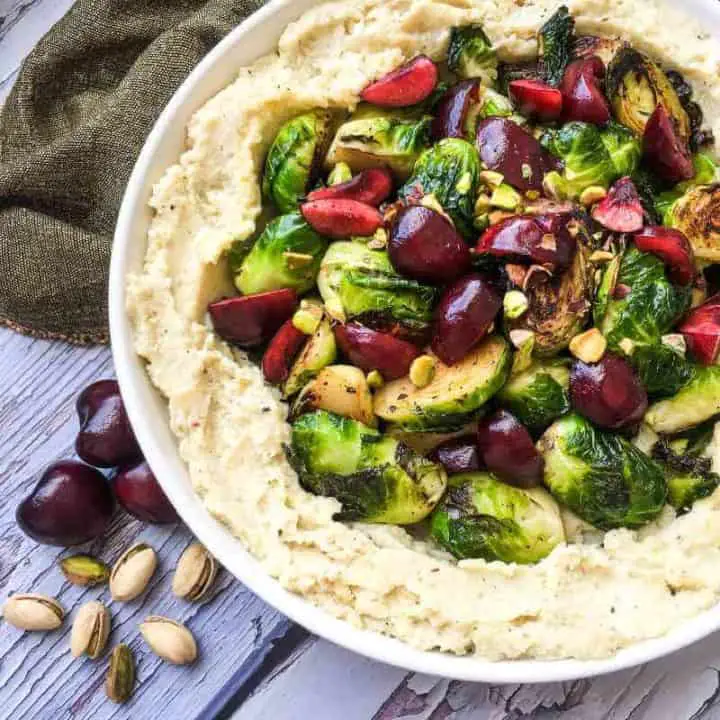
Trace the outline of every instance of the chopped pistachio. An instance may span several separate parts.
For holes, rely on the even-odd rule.
[[[635,349],[635,345],[634,341],[629,338],[623,338],[618,344],[619,347],[623,352],[626,356],[631,356]]]
[[[533,332],[528,330],[512,330],[510,333],[510,338],[513,345],[517,348],[517,352],[514,354],[511,374],[515,375],[523,372],[531,366],[533,353],[535,344],[535,336]]]
[[[580,198],[581,205],[588,207],[604,199],[607,195],[607,190],[601,186],[591,186],[582,191]]]
[[[535,190],[528,190],[525,194],[526,198],[531,201],[535,201],[539,199],[541,197],[541,193],[539,191]]]
[[[515,213],[503,210],[498,210],[491,211],[488,216],[490,225],[494,225],[499,223],[505,220],[515,216]]]
[[[436,365],[436,360],[432,356],[426,355],[422,355],[415,359],[411,365],[409,375],[411,383],[420,389],[430,384],[435,375]]]
[[[331,186],[337,185],[349,181],[352,177],[352,171],[349,165],[343,162],[338,162],[333,168],[328,177],[328,185]]]
[[[388,243],[388,234],[385,228],[381,227],[376,230],[374,234],[367,244],[368,248],[380,250],[386,248]]]
[[[433,193],[423,196],[420,202],[421,205],[438,213],[444,216],[450,223],[455,224],[450,217],[445,211],[442,205]]]
[[[610,252],[603,250],[597,250],[591,254],[589,259],[591,263],[598,264],[606,263],[611,261],[615,256]]]
[[[490,170],[484,170],[479,175],[480,182],[484,185],[491,188],[495,188],[501,185],[504,181],[504,174]]]
[[[306,335],[310,335],[314,334],[323,318],[324,312],[322,305],[318,303],[303,300],[299,308],[293,316],[292,323],[295,328]]]
[[[315,260],[314,256],[309,254],[286,251],[282,253],[287,267],[292,270],[302,268],[312,264]]]
[[[494,207],[510,211],[514,211],[518,209],[522,202],[522,196],[513,188],[510,185],[503,183],[494,190],[490,199],[490,204]]]
[[[480,231],[484,231],[489,225],[489,217],[487,213],[480,215],[476,215],[473,220],[473,226],[476,230]]]
[[[602,358],[606,351],[607,347],[607,341],[600,331],[596,327],[585,332],[575,336],[570,343],[569,350],[573,356],[586,363],[596,363]]]
[[[474,215],[481,215],[486,214],[490,207],[490,196],[486,194],[482,193],[478,196],[474,208]]]
[[[503,301],[504,313],[505,317],[512,319],[516,319],[522,316],[527,310],[529,306],[529,301],[527,297],[522,291],[516,290],[512,290],[505,293]]]

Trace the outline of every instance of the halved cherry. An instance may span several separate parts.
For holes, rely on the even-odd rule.
[[[280,385],[288,378],[292,364],[309,337],[294,326],[291,318],[282,325],[269,344],[262,358],[262,368],[265,379],[271,384]]]
[[[561,91],[538,80],[519,79],[509,82],[509,95],[521,114],[528,117],[535,118],[545,121],[550,121],[559,118],[562,112],[563,104],[563,97]]]
[[[632,367],[623,357],[607,352],[598,363],[589,364],[579,361],[575,362],[571,370],[570,387],[570,397],[572,405],[578,412],[600,427],[613,430],[634,426],[640,422],[648,407],[648,398],[645,389]]]
[[[468,113],[473,104],[478,102],[479,94],[479,80],[463,80],[452,86],[442,97],[437,107],[432,125],[432,133],[435,140],[440,140],[446,138],[466,138],[466,124]]]
[[[694,309],[688,316],[679,328],[685,338],[688,349],[695,358],[704,365],[712,365],[716,363],[720,354],[720,294],[716,294],[710,298],[702,305]]]
[[[291,289],[280,289],[252,295],[224,299],[211,303],[208,308],[215,331],[224,339],[245,348],[254,347],[268,341],[285,321],[292,315],[298,304],[297,293]]]
[[[694,279],[696,274],[695,269],[693,248],[685,235],[681,231],[661,226],[648,226],[636,235],[634,239],[637,247],[642,251],[651,253],[659,257],[667,265],[669,278],[674,282],[681,285],[689,285]]]
[[[383,216],[377,209],[364,203],[349,199],[323,199],[304,203],[301,207],[301,211],[306,221],[319,233],[326,236],[339,239],[354,236],[371,236],[383,223]]]
[[[579,121],[601,125],[606,124],[611,118],[610,109],[606,98],[601,89],[600,84],[605,75],[605,65],[599,57],[595,56],[586,59],[581,59],[569,64],[565,72],[560,88],[563,100],[562,120],[567,121]]]
[[[478,427],[477,439],[480,456],[486,467],[507,483],[520,487],[528,488],[538,485],[542,478],[544,462],[534,443],[528,430],[509,411],[499,410],[492,415],[481,420]]]
[[[629,233],[636,232],[642,229],[644,221],[644,210],[635,186],[630,177],[623,177],[613,185],[605,198],[595,206],[592,212],[593,219],[611,231],[621,233]]]
[[[481,469],[481,464],[476,436],[467,435],[461,437],[448,440],[436,447],[429,456],[430,459],[441,464],[449,474],[453,474],[477,471]]]
[[[538,140],[531,134],[509,119],[494,117],[484,120],[479,124],[476,139],[476,144],[482,161],[488,169],[501,173],[509,184],[523,191],[532,190],[542,190],[545,173],[561,169],[561,162],[542,147]]]
[[[392,380],[404,377],[408,374],[412,362],[421,354],[416,346],[406,341],[389,334],[371,329],[357,322],[351,322],[343,325],[335,325],[334,330],[335,337],[343,354],[356,366],[367,372],[378,370],[385,380]]]
[[[371,168],[360,172],[349,181],[332,186],[318,189],[311,192],[307,197],[307,202],[332,199],[352,200],[372,206],[378,206],[391,194],[393,187],[393,178],[389,170],[382,168]]]
[[[476,246],[475,253],[479,255],[489,255],[505,258],[514,262],[544,265],[550,264],[559,269],[568,268],[574,256],[576,242],[568,227],[573,218],[567,214],[557,213],[548,215],[532,216],[518,216],[509,218],[491,227],[483,233]]]
[[[658,104],[646,126],[643,139],[643,146],[645,159],[653,170],[666,181],[676,183],[693,178],[695,171],[689,146],[679,135],[676,131],[670,114],[662,103]]]
[[[388,244],[388,253],[393,266],[402,274],[420,281],[442,284],[452,281],[469,270],[471,262],[470,248],[451,223],[442,214],[423,206],[415,205],[403,209],[395,217]]]
[[[436,309],[433,329],[432,348],[436,355],[447,365],[452,365],[460,360],[484,338],[502,305],[502,297],[495,285],[485,276],[478,273],[473,273],[460,279],[445,290]]]
[[[362,100],[381,107],[404,107],[417,104],[426,99],[436,87],[438,79],[438,69],[431,59],[424,55],[418,55],[407,63],[384,76],[364,89],[361,94]]]

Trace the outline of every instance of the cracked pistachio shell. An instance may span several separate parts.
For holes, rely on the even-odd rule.
[[[3,608],[3,618],[10,624],[19,629],[30,631],[48,631],[56,629],[61,626],[64,618],[64,610],[57,600],[51,597],[39,594],[29,593],[19,593],[9,597]]]
[[[180,623],[162,616],[149,616],[140,626],[140,630],[144,639],[154,653],[172,664],[181,665],[193,663],[197,656],[197,647],[195,639],[187,627]]]
[[[126,551],[117,561],[111,571],[109,583],[112,598],[117,601],[126,602],[134,599],[144,592],[157,566],[157,556],[154,550],[148,545],[144,543],[138,543]]]
[[[102,654],[106,645],[110,630],[111,620],[109,611],[101,602],[92,601],[84,604],[79,610],[73,623],[70,642],[72,657],[79,657],[84,654],[94,660]]]
[[[217,563],[213,557],[202,544],[194,542],[185,549],[180,558],[173,578],[172,587],[174,594],[180,598],[196,602],[206,599],[211,589],[217,574]]]

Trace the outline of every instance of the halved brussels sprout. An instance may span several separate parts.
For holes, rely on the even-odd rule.
[[[479,105],[479,111],[476,120],[485,119],[489,117],[511,117],[514,113],[514,106],[509,98],[490,88],[484,88],[482,92],[483,93]]]
[[[399,191],[399,196],[403,198],[433,195],[452,219],[458,229],[466,238],[476,234],[473,228],[474,210],[481,169],[480,159],[475,146],[464,140],[456,138],[446,138],[422,153],[415,166],[411,177]]]
[[[236,258],[243,257],[239,254],[230,254],[229,259],[236,286],[240,292],[246,295],[286,288],[293,289],[300,293],[306,292],[314,286],[322,258],[328,246],[328,241],[311,227],[304,219],[301,214],[296,212],[281,216],[270,222],[255,242],[248,254],[244,256],[238,267]]]
[[[616,37],[585,35],[576,38],[573,48],[573,59],[588,59],[594,56],[599,57],[607,67],[619,51],[625,46],[625,42]]]
[[[322,410],[300,416],[292,426],[289,460],[298,473],[302,486],[312,493],[336,498],[343,506],[336,516],[338,520],[353,520],[373,523],[410,524],[418,522],[428,515],[440,499],[446,487],[447,477],[443,467],[424,458],[392,438],[382,436],[379,432],[360,423]]]
[[[714,185],[720,182],[720,167],[712,156],[706,153],[698,153],[693,156],[693,163],[695,171],[695,177],[691,180],[682,182],[669,190],[655,192],[655,210],[660,217],[660,221],[667,226],[673,227],[673,212],[676,206],[686,193],[698,186]]]
[[[557,546],[566,541],[559,506],[543,488],[521,489],[503,483],[489,473],[480,472],[453,475],[448,480],[448,494],[432,515],[431,533],[436,542],[459,559],[481,558],[490,561],[524,564],[536,563],[545,558]]]
[[[641,345],[635,346],[630,359],[639,376],[641,381],[647,392],[652,397],[660,397],[672,395],[681,389],[691,379],[693,372],[692,366],[681,353],[660,341],[650,345]]]
[[[691,447],[681,453],[675,452],[671,444],[661,440],[653,447],[652,456],[664,469],[668,485],[668,501],[679,513],[688,512],[696,501],[712,494],[720,484],[720,477],[712,471],[712,459],[696,453]]]
[[[599,430],[583,417],[573,413],[562,418],[553,424],[540,439],[538,446],[545,460],[544,481],[557,500],[566,505],[578,516],[592,525],[605,530],[621,527],[633,528],[642,526],[657,517],[663,509],[667,494],[667,487],[662,470],[654,461],[625,439],[616,434]]]
[[[266,161],[262,187],[264,196],[275,204],[280,213],[290,213],[297,208],[316,177],[329,142],[332,118],[329,110],[317,109],[294,118],[285,123],[278,132],[269,150]]]
[[[648,121],[660,102],[664,105],[672,119],[680,138],[689,144],[691,131],[689,118],[673,86],[664,71],[645,55],[626,45],[617,53],[608,68],[606,92],[611,102],[616,120],[628,128],[638,137],[642,137]]]
[[[658,434],[672,434],[679,433],[694,427],[720,414],[720,366],[694,366],[693,378],[681,390],[672,397],[652,404],[645,417],[645,422]]]
[[[546,83],[556,88],[561,82],[566,68],[571,59],[575,26],[575,22],[568,10],[567,6],[561,6],[551,18],[543,25],[538,34],[538,57],[540,73]]]
[[[542,145],[552,153],[564,161],[565,167],[562,173],[552,172],[545,176],[545,186],[560,199],[577,199],[585,189],[594,186],[609,187],[613,182],[621,177],[633,175],[639,164],[641,153],[640,143],[630,131],[615,123],[601,129],[594,125],[576,121],[568,123],[556,130],[547,130],[540,138]]]
[[[432,318],[432,308],[437,289],[397,275],[385,251],[371,250],[361,243],[346,241],[331,244],[322,260],[317,282],[328,313],[335,319],[341,322],[357,319],[364,324],[380,329],[400,326],[410,335],[421,334],[427,330]]]
[[[304,387],[293,404],[291,415],[297,417],[305,413],[320,409],[345,417],[356,420],[368,426],[375,426],[377,422],[373,410],[372,396],[364,373],[359,368],[349,365],[330,365],[321,370],[316,377]]]
[[[506,340],[495,336],[486,340],[461,361],[452,366],[447,366],[438,361],[434,378],[430,384],[422,388],[417,388],[406,378],[388,383],[375,394],[375,413],[381,418],[407,431],[420,431],[429,430],[440,431],[455,430],[467,423],[472,415],[501,388],[508,376],[512,356]]]
[[[665,224],[681,231],[686,235],[692,246],[697,259],[711,263],[720,263],[720,183],[707,186],[700,186],[691,188],[670,207],[665,216]]]
[[[594,289],[594,270],[589,260],[590,248],[582,229],[577,238],[577,248],[571,266],[562,274],[551,277],[547,282],[543,282],[529,288],[525,291],[529,301],[529,310],[518,319],[506,322],[506,328],[510,330],[529,330],[535,334],[533,354],[543,357],[555,355],[568,347],[571,339],[583,329],[590,314]]]
[[[283,393],[285,397],[290,397],[298,392],[324,368],[335,361],[337,354],[336,342],[330,323],[327,319],[323,319],[313,334],[307,341],[293,364],[288,377],[283,387]]]
[[[346,163],[354,173],[374,167],[388,167],[399,179],[404,180],[409,176],[422,151],[430,145],[432,116],[415,117],[412,113],[403,110],[389,111],[367,105],[361,105],[358,109],[337,131],[327,155],[326,166],[330,168],[340,162]]]
[[[497,399],[500,405],[508,409],[533,434],[541,433],[554,421],[569,411],[569,382],[570,372],[567,361],[562,360],[553,360],[549,361],[536,361],[525,371],[511,377],[498,394]]]
[[[479,78],[484,86],[492,86],[496,82],[498,62],[495,50],[482,25],[472,24],[467,26],[452,28],[451,33],[448,54],[448,67],[450,71],[455,73],[464,79]]]

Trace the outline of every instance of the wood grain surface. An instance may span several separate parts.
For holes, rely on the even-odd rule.
[[[36,590],[58,596],[70,615],[61,630],[48,634],[24,634],[0,622],[0,720],[106,719],[110,718],[196,720],[231,717],[235,720],[554,720],[720,720],[720,637],[714,636],[681,653],[637,669],[600,678],[569,683],[501,686],[458,682],[424,676],[374,662],[315,638],[274,611],[225,573],[219,577],[216,597],[201,607],[173,600],[169,581],[177,556],[191,539],[184,527],[149,528],[118,512],[109,536],[89,549],[110,561],[138,537],[155,546],[161,562],[147,595],[129,604],[110,603],[114,624],[110,642],[128,642],[137,655],[139,684],[132,702],[122,708],[106,701],[103,686],[107,657],[95,661],[71,659],[68,641],[70,622],[81,602],[96,598],[109,602],[107,589],[82,590],[67,583],[56,566],[61,550],[35,544],[19,532],[14,521],[14,508],[49,461],[70,456],[77,426],[73,405],[77,392],[91,381],[114,374],[107,348],[78,348],[26,338],[0,330],[0,603],[12,592]],[[0,104],[8,92],[24,57],[74,0],[0,0]],[[198,638],[201,656],[191,668],[173,668],[151,655],[138,635],[137,623],[153,612],[185,621]]]

